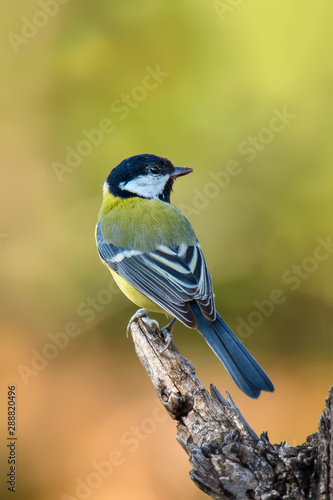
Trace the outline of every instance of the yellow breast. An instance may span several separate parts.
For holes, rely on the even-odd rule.
[[[144,308],[150,311],[154,312],[158,312],[168,314],[163,309],[147,297],[137,290],[130,284],[124,279],[115,272],[110,269],[112,275],[117,284],[123,293],[133,302],[141,308]]]

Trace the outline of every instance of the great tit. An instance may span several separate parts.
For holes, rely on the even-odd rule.
[[[215,307],[211,276],[208,270],[202,250],[191,225],[182,213],[170,203],[170,197],[175,179],[194,171],[190,168],[175,166],[167,159],[150,154],[142,154],[125,159],[111,171],[103,186],[103,199],[96,228],[96,239],[98,251],[102,260],[109,268],[113,277],[120,288],[129,299],[142,308],[133,318],[144,316],[148,311],[168,313],[173,319],[167,329],[170,333],[174,323],[177,319],[190,328],[198,330],[221,361],[238,387],[250,397],[257,398],[262,391],[274,392],[274,387],[267,375],[217,312]]]

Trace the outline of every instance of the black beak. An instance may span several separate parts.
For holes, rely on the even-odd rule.
[[[173,179],[175,179],[178,177],[189,174],[189,173],[193,172],[193,170],[192,168],[184,167],[174,167],[174,171],[171,175],[172,180]]]

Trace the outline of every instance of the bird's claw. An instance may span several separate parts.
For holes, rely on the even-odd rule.
[[[166,326],[165,328],[162,328],[161,333],[163,334],[165,342],[165,346],[164,347],[160,353],[162,355],[168,349],[173,337],[172,333],[170,333]]]
[[[147,316],[143,317],[142,316],[142,320],[152,331],[156,332],[155,331],[160,329],[159,324],[156,320],[152,319]]]
[[[163,328],[162,328],[161,332],[164,336],[165,340],[165,346],[162,351],[161,354],[163,354],[168,348],[173,338],[172,333],[173,328],[176,321],[176,318],[173,318],[170,323]]]
[[[163,354],[168,348],[171,342],[173,337],[171,332],[172,332],[174,324],[176,320],[175,318],[166,326],[160,330],[159,323],[155,320],[148,317],[147,315],[149,311],[143,308],[137,311],[131,318],[127,326],[126,334],[127,338],[130,332],[130,329],[132,322],[137,322],[141,318],[144,323],[148,326],[148,328],[154,332],[161,332],[164,337],[165,345],[163,349],[160,354]]]
[[[130,332],[130,327],[132,322],[137,322],[140,318],[147,317],[147,315],[149,311],[143,308],[141,308],[131,317],[128,323],[126,331],[127,338]]]

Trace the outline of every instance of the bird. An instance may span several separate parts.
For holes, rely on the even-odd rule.
[[[109,269],[115,281],[123,293],[140,308],[132,318],[129,324],[141,317],[148,319],[148,312],[164,312],[173,319],[162,331],[170,336],[177,319],[189,328],[198,330],[224,366],[237,386],[249,397],[257,399],[262,391],[273,392],[274,386],[262,368],[216,311],[212,280],[200,244],[190,223],[180,210],[171,204],[170,198],[175,180],[194,171],[191,167],[175,166],[168,159],[152,154],[139,154],[123,160],[111,171],[103,185],[103,200],[98,216],[95,233],[97,247],[100,258]]]

